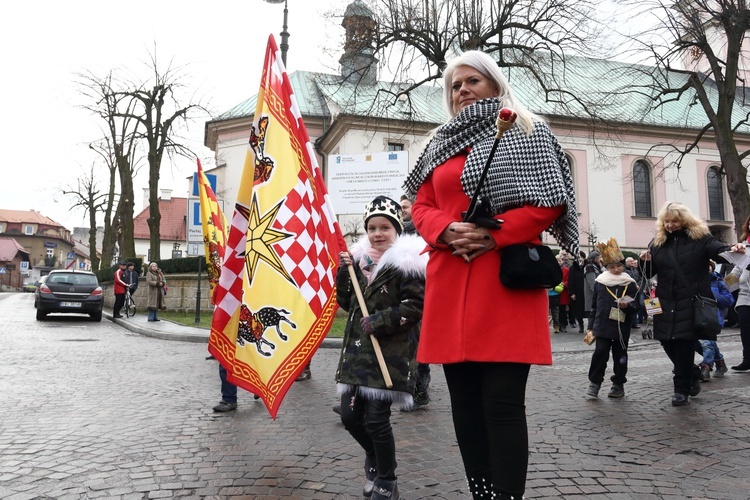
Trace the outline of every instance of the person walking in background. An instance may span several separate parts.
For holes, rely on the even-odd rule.
[[[146,280],[148,288],[147,306],[148,314],[148,321],[160,321],[158,317],[158,310],[166,308],[165,303],[165,290],[166,282],[163,275],[156,262],[151,262],[146,276]]]
[[[715,362],[716,368],[714,376],[721,379],[728,370],[724,358],[719,349],[717,341],[709,340],[700,340],[703,359],[700,366],[702,381],[706,382],[710,380],[710,374]],[[715,272],[716,264],[712,259],[709,263],[709,273],[711,277],[711,291],[717,303],[719,320],[719,324],[722,328],[725,322],[723,311],[734,306],[734,298],[721,277]]]
[[[126,280],[130,287],[130,292],[132,296],[138,288],[139,280],[138,272],[135,271],[135,264],[132,262],[128,262],[127,265],[127,280]]]
[[[589,318],[590,314],[596,277],[602,272],[601,263],[601,257],[599,251],[593,250],[589,253],[584,270],[584,308],[585,316]]]
[[[119,267],[114,274],[114,281],[113,290],[115,297],[113,308],[113,318],[121,318],[123,317],[120,312],[125,302],[125,298],[126,290],[129,285],[126,281],[126,262],[119,262]]]
[[[219,371],[221,383],[221,391],[222,397],[220,402],[213,407],[213,411],[222,413],[236,410],[238,406],[237,403],[237,386],[227,381],[227,370],[219,363]]]
[[[570,323],[572,327],[577,323],[579,328],[578,333],[584,333],[584,327],[583,320],[585,312],[584,305],[584,276],[585,254],[582,250],[573,260],[568,275],[568,285],[570,297]]]
[[[560,333],[560,295],[564,288],[563,282],[552,288],[547,289],[548,299],[548,324],[552,327],[555,334]]]
[[[569,267],[569,261],[568,254],[562,250],[558,255],[558,261],[559,261],[562,273],[562,289],[559,293],[559,331],[563,333],[567,333],[567,326],[569,322],[569,312],[570,298],[568,289]]]
[[[341,354],[336,374],[337,387],[340,398],[340,416],[345,428],[365,452],[365,483],[363,494],[375,500],[397,500],[399,496],[397,484],[395,441],[390,421],[392,403],[403,407],[412,405],[415,388],[416,355],[423,304],[427,255],[422,253],[426,244],[419,236],[402,234],[403,228],[400,206],[396,201],[380,195],[366,207],[364,218],[366,236],[352,245],[351,254],[341,251],[336,286],[338,305],[348,312]],[[387,387],[376,356],[376,347],[370,339],[371,335],[378,339],[393,387]],[[353,266],[368,314],[363,313],[347,266]]]
[[[731,274],[739,278],[739,291],[735,308],[738,316],[742,349],[742,359],[740,363],[731,367],[732,370],[743,372],[750,370],[750,270],[736,267],[732,270]],[[743,232],[744,241],[750,241]]]
[[[741,244],[730,246],[715,239],[704,222],[692,213],[688,207],[678,202],[667,202],[659,212],[656,223],[656,233],[648,249],[641,254],[642,268],[647,277],[658,275],[656,294],[661,310],[653,319],[654,338],[660,341],[665,352],[673,363],[674,367],[672,406],[683,406],[689,403],[688,396],[695,397],[700,391],[700,370],[694,363],[694,347],[698,339],[693,322],[693,296],[698,295],[711,298],[711,278],[708,272],[709,261],[725,251],[744,253],[746,248]]]
[[[449,62],[444,72],[444,103],[451,119],[437,129],[404,184],[407,195],[417,195],[411,213],[417,229],[430,246],[425,295],[425,307],[418,354],[419,363],[442,364],[450,395],[456,437],[473,498],[522,499],[525,489],[529,450],[525,408],[526,385],[531,364],[548,365],[552,363],[546,289],[509,289],[497,279],[505,247],[514,244],[541,244],[540,234],[547,229],[563,248],[575,254],[578,250],[578,227],[572,178],[566,156],[545,122],[526,109],[514,96],[494,59],[480,51],[468,51]],[[486,216],[503,225],[501,231],[462,221],[497,133],[496,119],[502,107],[510,107],[519,115],[514,125],[501,138],[481,195],[489,206]]]
[[[628,359],[628,348],[633,315],[637,315],[637,307],[635,301],[637,290],[636,282],[629,274],[625,273],[624,257],[615,239],[611,238],[607,243],[599,243],[599,248],[606,271],[597,276],[593,294],[591,313],[588,319],[588,329],[597,339],[588,375],[590,383],[585,395],[593,399],[597,398],[605,373],[611,351],[613,362],[612,386],[607,396],[611,398],[622,398],[624,394],[624,385],[627,381]]]

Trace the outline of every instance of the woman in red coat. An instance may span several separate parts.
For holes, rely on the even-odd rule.
[[[438,128],[405,183],[406,194],[417,195],[411,213],[417,229],[432,249],[427,269],[424,314],[418,353],[418,362],[443,365],[450,393],[456,435],[473,498],[521,499],[524,492],[528,457],[528,442],[525,412],[525,390],[530,364],[550,365],[552,361],[547,314],[547,292],[543,289],[509,289],[500,284],[498,275],[504,246],[522,243],[540,243],[540,234],[547,229],[572,254],[578,251],[577,217],[570,169],[561,148],[545,123],[517,102],[493,59],[479,51],[469,51],[451,62],[445,70],[445,103],[452,120]],[[491,216],[502,222],[500,230],[488,229],[462,220],[496,134],[496,118],[503,105],[516,110],[518,122],[502,136],[481,194],[491,203]]]

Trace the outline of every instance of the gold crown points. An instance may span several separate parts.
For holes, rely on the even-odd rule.
[[[606,265],[623,261],[624,257],[615,238],[610,237],[608,241],[604,242],[599,242],[597,246],[602,258],[603,264]]]

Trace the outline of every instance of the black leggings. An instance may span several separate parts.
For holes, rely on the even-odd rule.
[[[739,320],[741,342],[742,344],[743,362],[750,362],[750,306],[738,306],[736,309]]]
[[[530,366],[525,364],[465,362],[443,365],[451,400],[453,420],[457,439],[469,484],[474,498],[493,498],[482,494],[480,487],[489,483],[493,493],[520,497],[524,494],[528,460],[528,435],[525,410],[525,390]]]
[[[355,390],[354,394],[342,394],[341,399],[341,421],[346,429],[365,451],[367,464],[376,464],[377,472],[377,477],[388,480],[396,480],[395,440],[390,422],[392,402],[378,399],[365,399]]]

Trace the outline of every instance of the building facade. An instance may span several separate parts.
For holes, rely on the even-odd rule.
[[[666,201],[681,201],[706,220],[714,235],[724,241],[735,241],[733,214],[721,168],[721,159],[711,133],[704,134],[697,147],[684,156],[676,152],[692,142],[707,121],[704,111],[686,98],[671,101],[656,111],[652,110],[653,67],[582,57],[570,57],[563,71],[545,67],[560,90],[553,92],[542,88],[533,76],[520,68],[502,69],[520,101],[547,121],[562,145],[571,164],[576,190],[582,248],[591,248],[597,240],[615,237],[624,249],[638,250],[646,247],[654,235],[656,215]],[[328,155],[370,153],[394,150],[408,151],[411,169],[431,131],[448,119],[443,109],[443,91],[439,85],[419,87],[405,94],[398,83],[380,81],[363,71],[359,79],[352,79],[353,66],[373,58],[371,53],[349,54],[350,50],[362,50],[362,43],[345,45],[340,75],[299,71],[290,74],[295,95],[325,179]],[[215,152],[219,192],[228,203],[236,199],[258,96],[253,96],[205,124],[205,145]],[[343,23],[350,38],[351,26],[367,27],[370,13],[355,1],[356,9],[348,9]],[[740,126],[734,134],[740,148],[750,149],[750,126]],[[673,86],[688,77],[677,72],[669,77]],[[737,105],[735,124],[750,110]],[[355,218],[361,214],[338,214],[343,227],[348,217]],[[550,236],[545,235],[547,244],[556,244]],[[352,16],[363,18],[352,24]]]
[[[0,238],[6,238],[13,239],[28,252],[30,262],[35,271],[39,273],[36,277],[46,274],[53,269],[60,269],[75,261],[74,241],[69,230],[51,219],[33,210],[25,211],[0,209]]]

